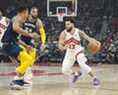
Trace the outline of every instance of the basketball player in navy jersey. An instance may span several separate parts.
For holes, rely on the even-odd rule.
[[[36,6],[32,6],[31,10],[30,8],[30,13],[28,18],[26,22],[24,23],[23,28],[30,33],[35,33],[39,34],[39,36],[40,40],[39,38],[36,43],[35,39],[29,38],[31,37],[21,36],[22,41],[26,43],[24,44],[26,44],[32,47],[34,49],[30,51],[32,53],[32,57],[33,57],[35,61],[36,59],[36,49],[40,50],[38,49],[41,48],[41,50],[44,49],[45,45],[46,37],[45,29],[44,29],[42,21],[40,20],[38,16],[39,16],[39,11],[37,7]],[[28,68],[27,73],[26,73],[24,78],[25,82],[30,83],[32,83],[32,77],[31,70],[32,64],[31,67]],[[39,40],[41,43],[39,47]]]
[[[29,51],[33,50],[31,46],[26,44],[26,43],[21,40],[20,37],[21,35],[34,39],[38,38],[40,36],[36,33],[29,33],[27,30],[23,29],[23,25],[27,19],[29,15],[29,12],[27,7],[22,5],[18,8],[17,15],[13,17],[3,37],[3,42],[6,43],[4,47],[5,52],[10,56],[17,58],[19,61],[20,62],[18,67],[16,69],[17,76],[15,76],[15,77],[11,84],[11,87],[17,88],[18,86],[19,90],[24,84],[24,80],[23,79],[24,75],[26,72],[28,68],[29,67],[33,64],[35,60],[33,59],[31,55],[28,51]]]

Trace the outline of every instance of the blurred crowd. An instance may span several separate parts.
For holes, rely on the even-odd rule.
[[[76,21],[76,26],[82,30],[83,30],[89,35],[95,38],[100,41],[101,41],[102,45],[101,51],[97,54],[92,56],[86,48],[85,51],[89,60],[92,61],[97,62],[101,62],[116,63],[118,60],[118,10],[118,0],[78,0],[78,6],[77,4],[78,9],[77,12],[77,16],[75,17]],[[47,38],[45,53],[41,56],[39,62],[46,61],[56,62],[60,62],[62,60],[63,56],[62,52],[58,49],[58,38],[60,33],[64,28],[64,23],[62,22],[58,22],[58,19],[56,18],[51,17],[47,17],[47,1],[45,0],[41,1],[43,0],[11,0],[4,0],[0,5],[1,9],[6,16],[10,18],[14,15],[16,14],[15,8],[16,9],[18,4],[25,3],[26,3],[30,6],[33,4],[37,4],[38,7],[39,5],[40,13],[40,17],[42,20],[45,26]],[[82,39],[82,44],[86,46],[86,42],[83,40]]]

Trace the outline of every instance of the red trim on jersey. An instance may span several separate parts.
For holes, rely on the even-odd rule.
[[[73,38],[67,39],[69,40],[64,41],[64,44],[68,44],[72,43],[77,44],[79,45],[80,43],[81,42],[77,40],[72,37]]]

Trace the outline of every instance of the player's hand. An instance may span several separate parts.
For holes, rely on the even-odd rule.
[[[39,34],[37,33],[31,33],[29,34],[31,38],[35,39],[39,39]]]
[[[26,48],[27,52],[29,53],[33,48],[29,45],[27,45]]]
[[[58,49],[62,52],[63,52],[67,49],[67,45],[64,46]]]
[[[92,54],[96,54],[99,50],[100,52],[101,47],[101,43],[95,39],[91,39],[91,41],[89,41],[88,46],[87,46],[89,50]]]

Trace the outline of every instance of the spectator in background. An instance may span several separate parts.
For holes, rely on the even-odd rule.
[[[1,10],[0,11],[0,16],[4,15],[3,14]]]

